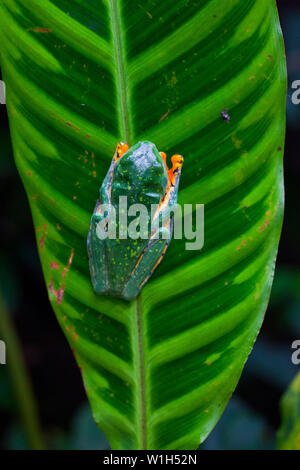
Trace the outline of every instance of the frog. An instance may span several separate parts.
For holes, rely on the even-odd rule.
[[[157,147],[151,141],[141,141],[130,147],[122,141],[118,144],[108,171],[99,191],[99,196],[90,223],[87,243],[91,281],[95,293],[99,295],[105,294],[130,301],[136,298],[162,260],[171,241],[175,210],[176,212],[179,184],[183,162],[183,157],[177,153],[171,157],[172,168],[168,167],[166,153],[158,151]],[[128,208],[133,204],[142,204],[147,214],[147,233],[137,238],[128,237],[129,229],[122,226],[120,202],[125,196]],[[118,214],[119,209],[119,214],[115,219],[115,237],[99,235],[99,228],[100,224],[108,231],[107,227],[110,220],[114,220],[111,214]]]

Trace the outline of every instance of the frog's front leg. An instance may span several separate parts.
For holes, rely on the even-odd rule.
[[[157,232],[154,233],[150,239],[148,244],[139,259],[121,296],[127,300],[133,300],[138,294],[141,289],[151,276],[156,268],[161,262],[168,247],[170,239],[172,220],[163,227],[160,227]]]
[[[154,216],[154,224],[159,225],[157,220],[158,218],[163,226],[168,221],[170,217],[170,213],[175,211],[177,206],[177,199],[181,172],[184,159],[181,155],[174,155],[171,159],[172,164],[172,168],[169,170],[167,166],[169,181],[167,188],[166,193],[161,202]]]
[[[111,189],[114,171],[115,166],[118,160],[126,153],[129,148],[129,147],[126,143],[120,142],[117,146],[111,164],[107,173],[105,179],[104,179],[100,189],[100,198],[102,202],[102,204],[108,204],[111,198]]]

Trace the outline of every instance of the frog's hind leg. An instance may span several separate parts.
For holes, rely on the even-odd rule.
[[[110,288],[109,269],[108,263],[107,248],[105,241],[100,238],[97,233],[97,225],[105,218],[102,210],[101,205],[105,205],[109,207],[111,199],[111,187],[115,165],[120,158],[126,153],[129,148],[127,144],[120,142],[117,147],[109,169],[103,182],[100,189],[100,199],[98,200],[91,220],[87,243],[92,284],[96,293],[99,294],[108,293]]]
[[[165,163],[168,172],[169,180],[166,193],[156,211],[153,221],[154,226],[159,222],[158,226],[162,221],[162,227],[151,237],[147,246],[137,263],[123,292],[123,297],[128,300],[135,298],[139,292],[149,279],[157,267],[161,262],[165,254],[171,239],[173,227],[173,216],[170,212],[170,208],[174,210],[176,209],[179,182],[184,158],[180,155],[175,155],[171,158],[172,168],[169,170],[166,162],[166,154],[162,152],[160,154]]]
[[[163,227],[151,237],[148,244],[137,263],[123,292],[122,297],[128,300],[132,300],[137,296],[139,292],[149,279],[157,267],[161,262],[165,254],[171,239],[171,236],[173,224],[173,219]]]

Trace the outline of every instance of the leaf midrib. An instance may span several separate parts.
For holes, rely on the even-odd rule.
[[[140,294],[135,302],[136,320],[137,324],[138,354],[138,369],[139,375],[138,379],[139,391],[139,399],[140,411],[139,415],[140,421],[140,429],[141,437],[140,435],[141,450],[147,450],[147,431],[146,408],[146,395],[145,376],[144,353],[144,336],[143,323],[141,301]]]
[[[121,137],[130,146],[133,144],[132,139],[132,135],[130,121],[130,109],[128,93],[128,84],[125,58],[124,47],[121,29],[121,15],[118,0],[109,0],[111,22],[112,28],[112,39],[115,59],[116,81],[117,96],[118,100],[120,133]]]
[[[133,145],[133,133],[131,123],[131,111],[129,97],[129,87],[127,70],[125,56],[125,51],[122,33],[122,24],[119,4],[119,0],[109,0],[110,13],[112,30],[112,40],[114,52],[115,64],[115,74],[118,105],[118,109],[119,129],[121,137],[129,146]],[[135,358],[134,362],[134,366],[136,370],[137,402],[137,416],[138,442],[141,450],[147,450],[147,431],[146,408],[145,371],[144,360],[144,338],[142,309],[140,295],[134,302],[135,322],[133,330],[133,345]]]

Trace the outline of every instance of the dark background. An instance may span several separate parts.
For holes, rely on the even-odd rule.
[[[30,373],[37,401],[42,426],[48,449],[102,449],[109,448],[105,438],[93,421],[83,388],[80,374],[70,349],[56,320],[49,303],[38,258],[31,216],[25,193],[13,161],[5,106],[0,107],[0,289],[4,295],[15,324]],[[300,339],[300,244],[299,235],[300,193],[299,189],[300,175],[299,143],[300,131],[300,107],[291,103],[291,82],[300,78],[300,0],[277,0],[285,41],[288,65],[289,85],[287,104],[287,133],[285,159],[286,212],[271,300],[259,338],[245,368],[238,387],[223,416],[213,432],[202,447],[206,449],[271,449],[276,447],[276,433],[280,424],[279,401],[287,386],[300,369],[291,362],[291,344],[296,339]],[[21,424],[17,405],[7,367],[0,366],[0,449],[27,449],[26,436]]]

